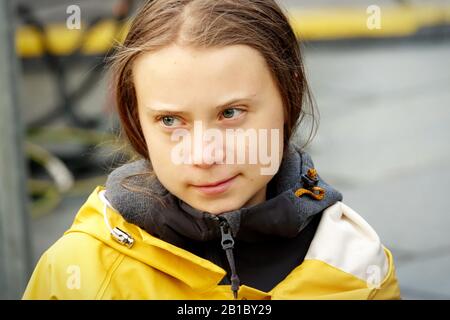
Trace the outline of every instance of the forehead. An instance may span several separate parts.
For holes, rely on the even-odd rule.
[[[175,104],[199,103],[206,102],[211,103],[231,94],[238,93],[251,95],[268,90],[271,80],[270,73],[265,61],[258,51],[248,46],[240,45],[228,46],[221,48],[196,49],[173,45],[154,52],[146,53],[137,58],[133,66],[133,79],[138,95],[138,99],[152,99],[161,100]]]

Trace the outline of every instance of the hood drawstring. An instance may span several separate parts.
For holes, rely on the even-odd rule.
[[[225,251],[227,258],[231,271],[231,289],[233,293],[234,299],[238,299],[238,294],[240,282],[239,278],[236,272],[236,270],[233,252],[234,240],[231,234],[229,225],[225,218],[219,217],[220,224],[219,224],[221,232],[221,243],[222,247]]]
[[[126,232],[117,227],[112,228],[108,220],[107,213],[107,207],[109,207],[114,210],[115,210],[105,196],[105,191],[104,190],[99,192],[99,196],[103,203],[103,213],[104,221],[113,239],[121,244],[126,246],[129,248],[133,247],[134,242],[134,238]]]

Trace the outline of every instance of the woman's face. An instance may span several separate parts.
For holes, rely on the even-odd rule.
[[[263,57],[250,46],[237,45],[211,49],[195,49],[173,45],[138,57],[133,66],[133,79],[136,91],[140,121],[155,174],[167,190],[194,208],[216,214],[257,204],[266,200],[266,186],[278,170],[283,152],[283,127],[284,121],[282,99]]]

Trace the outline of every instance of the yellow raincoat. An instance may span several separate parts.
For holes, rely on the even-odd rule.
[[[218,285],[227,271],[209,261],[151,235],[135,225],[125,221],[123,217],[110,206],[103,196],[104,186],[98,186],[78,212],[71,228],[52,246],[41,257],[34,271],[23,296],[24,299],[234,299],[229,285]],[[378,236],[362,217],[340,201],[326,208],[304,261],[298,266],[282,281],[267,293],[243,284],[239,287],[238,299],[400,299],[400,293],[391,252],[381,244]]]

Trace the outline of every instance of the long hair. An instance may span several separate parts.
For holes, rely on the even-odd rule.
[[[289,142],[298,127],[307,115],[312,116],[312,126],[305,147],[317,131],[318,115],[306,77],[299,44],[286,15],[274,0],[153,0],[145,3],[138,11],[131,24],[130,29],[122,45],[118,46],[111,62],[111,67],[117,111],[120,120],[121,130],[120,134],[135,151],[134,159],[141,157],[149,160],[149,155],[139,119],[136,95],[132,74],[133,61],[143,53],[155,51],[175,43],[196,48],[218,48],[233,45],[247,45],[257,50],[264,58],[281,95],[286,121],[283,140],[285,145]]]

